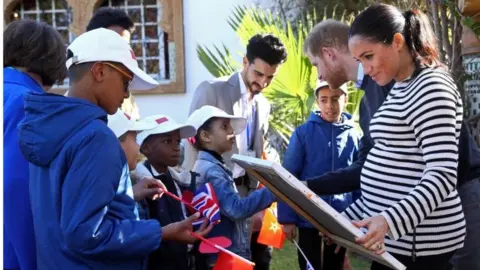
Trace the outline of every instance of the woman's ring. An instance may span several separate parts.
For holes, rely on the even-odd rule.
[[[382,249],[383,245],[381,243],[377,243],[376,248],[377,251],[380,251]]]

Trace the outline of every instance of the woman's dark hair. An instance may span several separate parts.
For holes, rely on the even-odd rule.
[[[264,61],[270,65],[277,65],[284,62],[287,58],[287,54],[286,49],[283,44],[278,38],[271,34],[257,34],[252,37],[249,41],[247,45],[246,52],[246,56],[249,62],[253,63],[256,58],[259,58]]]
[[[128,31],[133,33],[134,28],[134,24],[132,20],[125,11],[117,8],[105,7],[100,7],[94,14],[87,26],[87,32],[99,28],[107,28],[113,26],[119,26]]]
[[[12,22],[6,28],[3,35],[4,43],[4,67],[23,67],[29,72],[36,74],[41,77],[43,85],[48,86],[52,86],[56,83],[60,83],[67,77],[67,72],[65,64],[66,60],[66,56],[65,52],[66,46],[64,41],[61,36],[54,28],[43,22],[38,22],[34,20],[26,19]]]
[[[424,66],[431,67],[442,66],[439,57],[439,53],[438,44],[427,16],[419,10],[415,9],[402,12],[394,6],[385,4],[376,4],[369,7],[358,15],[350,27],[349,38],[358,35],[371,41],[387,44],[391,44],[396,33],[400,33],[404,36],[406,44],[414,59],[417,66]]]
[[[213,117],[209,119],[199,127],[195,136],[194,137],[194,141],[193,146],[198,150],[202,150],[203,148],[203,147],[200,140],[200,135],[201,131],[205,131],[209,132],[211,131],[213,122],[217,119],[220,119],[217,117]]]

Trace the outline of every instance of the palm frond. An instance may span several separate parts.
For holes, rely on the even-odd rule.
[[[295,127],[306,121],[315,105],[314,88],[316,84],[317,74],[303,51],[305,38],[319,18],[325,19],[334,17],[338,15],[345,21],[352,20],[352,16],[345,11],[339,14],[338,6],[334,6],[330,14],[326,6],[321,14],[308,14],[301,20],[292,23],[288,22],[282,22],[279,17],[273,15],[270,11],[261,9],[257,7],[236,6],[232,11],[232,15],[228,18],[227,22],[240,39],[244,46],[252,36],[259,33],[270,33],[278,37],[286,47],[288,56],[286,61],[279,69],[271,85],[263,93],[273,106],[270,121],[270,126],[283,140],[286,146]],[[212,75],[218,77],[233,73],[240,65],[234,61],[229,50],[224,45],[222,49],[215,46],[213,51],[203,46],[198,46],[197,51],[200,60]],[[362,92],[354,91],[351,95],[347,110],[354,115],[357,114]]]

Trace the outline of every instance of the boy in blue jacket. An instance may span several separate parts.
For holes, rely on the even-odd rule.
[[[19,124],[19,142],[22,153],[30,163],[30,195],[37,248],[37,270],[72,269],[142,269],[146,256],[160,246],[160,242],[165,240],[194,241],[188,232],[199,215],[194,215],[183,221],[162,227],[158,220],[139,220],[135,212],[136,207],[131,186],[121,180],[123,174],[128,173],[129,168],[126,156],[116,136],[107,126],[107,114],[113,115],[129,95],[129,88],[144,90],[153,88],[158,83],[139,68],[135,56],[128,43],[114,31],[101,28],[84,33],[76,38],[67,49],[67,66],[70,82],[68,97],[51,94],[26,94],[25,99],[25,119]]]
[[[357,156],[359,137],[354,128],[351,115],[343,112],[348,100],[346,84],[337,89],[331,89],[326,82],[320,81],[316,87],[315,94],[319,111],[313,112],[307,122],[296,128],[290,139],[289,145],[284,157],[283,167],[295,176],[301,180],[349,166]],[[322,238],[317,230],[309,223],[298,215],[285,203],[278,202],[278,220],[283,226],[288,239],[293,240],[296,236],[296,226],[299,231],[299,245],[314,269],[321,269],[323,256],[323,269],[339,270],[343,269],[345,249],[341,249],[338,253],[335,253],[335,245],[325,245],[322,257],[321,248]],[[358,194],[347,193],[338,195],[325,196],[321,198],[340,213],[354,201],[353,196]],[[299,252],[298,259],[300,269],[306,269],[306,261]]]

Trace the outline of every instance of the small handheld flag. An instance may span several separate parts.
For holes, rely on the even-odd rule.
[[[207,183],[202,186],[196,191],[191,203],[194,208],[201,213],[203,217],[208,219],[212,224],[216,224],[220,222],[220,213],[219,204],[213,187],[211,183]],[[193,224],[196,225],[203,223],[203,219],[200,219]]]
[[[282,227],[279,223],[274,213],[276,208],[274,203],[270,208],[266,209],[262,225],[257,242],[266,245],[274,247],[278,249],[282,248],[285,241],[285,234]]]

